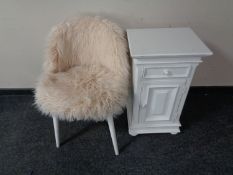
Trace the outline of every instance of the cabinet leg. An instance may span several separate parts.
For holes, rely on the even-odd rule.
[[[129,134],[132,136],[134,136],[138,135],[136,132],[132,131],[129,130]]]
[[[172,135],[174,135],[178,134],[178,132],[171,132]]]

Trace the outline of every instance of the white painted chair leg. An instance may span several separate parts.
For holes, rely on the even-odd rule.
[[[53,117],[54,132],[55,134],[56,147],[59,148],[60,147],[59,134],[59,121],[57,117]]]
[[[107,118],[108,125],[109,127],[110,133],[112,140],[113,145],[115,153],[115,155],[119,155],[119,152],[117,142],[116,136],[114,123],[113,116],[111,116]]]

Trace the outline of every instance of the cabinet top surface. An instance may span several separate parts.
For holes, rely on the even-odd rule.
[[[135,58],[140,57],[138,58],[149,57],[166,57],[189,56],[197,56],[199,57],[212,55],[212,53],[209,49],[190,28],[150,28],[146,29],[127,29],[127,34],[131,56]]]

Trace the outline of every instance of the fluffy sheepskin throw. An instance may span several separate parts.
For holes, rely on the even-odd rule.
[[[96,17],[83,17],[77,19],[67,20],[59,24],[53,28],[49,36],[48,43],[48,47],[44,63],[43,72],[38,82],[35,92],[35,105],[45,114],[67,120],[93,120],[97,121],[106,119],[110,115],[122,113],[122,108],[126,106],[128,96],[129,84],[129,72],[128,46],[124,31],[115,24],[107,20]]]

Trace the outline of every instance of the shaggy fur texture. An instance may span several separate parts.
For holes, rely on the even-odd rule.
[[[48,42],[48,47],[43,69],[43,73],[39,81],[35,91],[35,102],[38,108],[45,114],[52,116],[56,116],[61,119],[70,120],[90,119],[95,121],[104,120],[110,115],[121,113],[127,102],[129,86],[129,70],[128,49],[124,31],[115,24],[107,20],[96,17],[84,17],[79,19],[74,19],[66,21],[54,27],[51,32]]]

